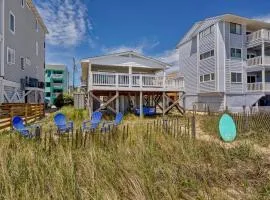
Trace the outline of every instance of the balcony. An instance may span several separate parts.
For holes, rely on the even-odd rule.
[[[247,60],[247,66],[261,66],[270,65],[270,56],[264,56],[264,59],[262,56],[258,56]]]
[[[63,89],[63,83],[52,83],[52,87],[55,89]]]
[[[248,35],[247,36],[247,42],[248,46],[250,46],[254,45],[263,41],[270,41],[270,30],[262,29],[261,30],[254,32]]]
[[[179,92],[184,90],[184,79],[177,79],[171,78],[167,76],[154,75],[134,74],[126,74],[91,72],[89,80],[90,90],[113,90],[132,91],[136,91],[140,90],[145,91],[179,91]]]

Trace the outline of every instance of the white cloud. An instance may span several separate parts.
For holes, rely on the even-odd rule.
[[[254,19],[261,21],[262,21],[270,23],[270,14],[266,14],[268,15],[263,15],[255,17]]]
[[[47,40],[49,44],[54,45],[61,45],[65,47],[70,46],[78,45],[83,41],[92,41],[87,38],[90,33],[92,29],[92,24],[88,16],[88,12],[87,7],[81,0],[52,0],[40,1],[36,0],[38,9],[44,20],[50,32],[47,36]]]
[[[104,47],[103,46],[102,51],[107,54],[114,53],[116,53],[128,51],[133,51],[141,54],[145,54],[145,50],[146,51],[150,49],[154,49],[153,48],[159,45],[159,41],[155,41],[143,40],[143,41],[138,43],[135,45],[122,45],[115,47]]]

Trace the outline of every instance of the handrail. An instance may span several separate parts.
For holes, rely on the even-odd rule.
[[[247,41],[248,43],[253,42],[257,40],[270,40],[270,30],[262,29],[257,31],[256,31],[248,35],[247,36]]]
[[[117,87],[142,88],[168,88],[179,89],[179,90],[184,88],[184,80],[182,79],[175,79],[168,76],[159,75],[147,74],[139,74],[117,73],[95,72],[90,72],[89,83],[90,87],[100,87],[98,86],[114,87],[119,88]]]

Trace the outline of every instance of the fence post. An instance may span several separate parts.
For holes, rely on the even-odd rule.
[[[242,131],[247,131],[248,129],[248,122],[246,110],[246,106],[244,104],[243,108],[243,112],[244,122],[244,130]]]
[[[196,137],[196,124],[194,123],[196,123],[195,119],[195,115],[193,115],[191,120],[191,124],[192,136],[195,140]]]

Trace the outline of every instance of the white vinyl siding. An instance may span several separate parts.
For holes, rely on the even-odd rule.
[[[39,32],[38,21],[36,18],[35,23],[35,28],[36,32]]]
[[[15,64],[15,50],[9,47],[7,47],[7,64],[12,65],[10,64]]]
[[[39,54],[39,45],[37,41],[36,43],[36,56],[40,55]]]
[[[9,29],[11,32],[11,33],[15,34],[16,27],[15,26],[15,16],[10,10],[9,17]]]

